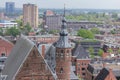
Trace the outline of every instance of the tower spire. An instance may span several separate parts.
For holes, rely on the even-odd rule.
[[[64,5],[64,12],[63,17],[65,17],[65,11],[66,7],[65,9],[65,3]]]
[[[57,42],[57,45],[56,46],[60,48],[68,48],[69,47],[70,48],[71,47],[68,40],[68,34],[66,21],[65,16],[65,3],[64,6],[64,12],[63,16],[61,29],[60,34],[60,38]]]

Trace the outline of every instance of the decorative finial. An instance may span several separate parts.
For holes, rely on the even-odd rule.
[[[64,15],[63,15],[65,18],[65,3],[64,6]]]

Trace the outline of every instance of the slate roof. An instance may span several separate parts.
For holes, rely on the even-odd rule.
[[[7,76],[6,80],[14,80],[15,77],[21,66],[29,54],[31,50],[35,47],[36,47],[35,44],[28,39],[24,36],[23,36],[18,40],[17,40],[16,44],[13,49],[11,53],[8,57],[5,63],[5,66],[2,72],[2,75],[7,75]],[[48,68],[51,69],[49,67],[47,63],[46,62],[45,60],[45,62]],[[56,78],[56,75],[53,74],[53,77]],[[51,72],[52,74],[52,71],[50,70]]]
[[[99,73],[102,68],[102,67],[97,68],[99,67],[96,68],[89,64],[88,65],[87,70],[92,74],[94,75],[95,73],[95,75]]]
[[[53,72],[53,73],[57,73],[55,71],[56,64],[56,60],[55,56],[56,52],[56,49],[52,44],[47,52],[46,51],[45,59],[49,66]]]
[[[74,53],[73,52],[73,56],[76,56],[78,60],[79,59],[85,59],[89,57],[88,51],[87,53],[84,48],[80,45],[78,45]]]
[[[66,23],[65,16],[62,21],[62,25],[60,34],[60,38],[59,39],[56,43],[56,47],[59,48],[71,48],[71,46],[68,40],[68,33],[66,27],[67,24]]]
[[[105,80],[105,79],[109,73],[109,71],[105,68],[103,68],[100,72],[95,79],[96,80]]]
[[[79,80],[79,78],[75,75],[74,71],[74,67],[72,65],[71,67],[71,71],[70,80]]]

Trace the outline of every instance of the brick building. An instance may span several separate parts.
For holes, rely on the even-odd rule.
[[[10,53],[14,45],[9,41],[2,37],[0,37],[0,56],[8,56]]]
[[[86,73],[85,71],[88,66],[88,64],[89,64],[91,59],[89,57],[89,53],[85,51],[85,49],[80,45],[76,46],[76,47],[72,54],[72,60],[73,58],[72,63],[72,65],[75,66],[75,74],[81,78],[83,78],[84,80]]]
[[[39,80],[78,80],[78,78],[75,74],[71,64],[71,49],[72,49],[69,41],[68,40],[68,33],[66,27],[66,22],[64,18],[62,22],[63,23],[62,28],[60,33],[60,37],[58,41],[53,44],[39,44],[37,47],[32,41],[27,38],[23,36],[18,40],[17,40],[16,44],[13,49],[10,55],[7,60],[6,59],[5,65],[2,71],[1,78],[7,80],[34,80],[32,79]]]
[[[89,64],[86,70],[86,73],[85,80],[119,80],[120,78],[120,73],[119,75],[120,71],[120,65],[118,65],[119,63],[119,59],[115,60],[113,59],[112,61],[111,59],[109,60],[105,59],[101,61],[96,61],[93,63]]]
[[[40,80],[55,80],[56,78],[56,77],[53,73],[44,59],[39,52],[35,44],[29,40],[25,37],[20,38],[18,41],[17,41],[15,46],[14,47],[11,53],[5,63],[4,70],[3,68],[1,78],[5,80],[33,80],[31,79]]]

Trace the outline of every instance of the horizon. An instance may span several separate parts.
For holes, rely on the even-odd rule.
[[[29,0],[18,0],[20,1],[16,0],[1,0],[0,2],[0,6],[1,8],[5,8],[5,3],[8,2],[15,2],[15,7],[18,8],[22,8],[23,6],[23,4],[28,4],[28,3],[32,4],[36,4],[40,10],[40,8],[45,8],[43,9],[47,8],[52,9],[63,9],[64,5],[65,4],[66,4],[66,8],[69,9],[114,9],[117,10],[115,9],[119,10],[120,8],[120,4],[119,6],[120,1],[118,0],[100,0],[102,1],[94,0],[89,1],[87,0],[78,0],[74,1],[68,0],[56,0],[58,1],[54,0],[48,0],[50,1],[45,0],[41,0],[37,1],[39,0],[33,0],[35,1],[31,0],[27,1]],[[97,4],[98,3],[100,4]]]

